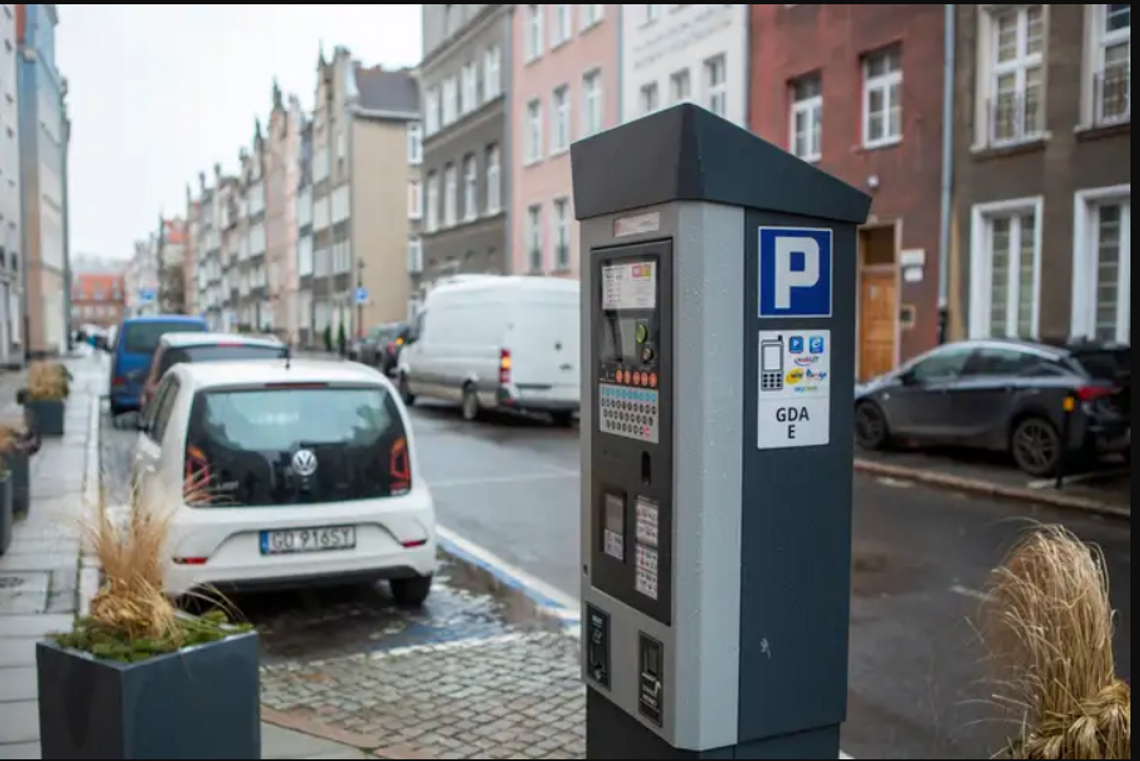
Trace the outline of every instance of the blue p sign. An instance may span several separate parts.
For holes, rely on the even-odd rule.
[[[827,229],[803,228],[777,228],[761,227],[759,231],[759,288],[758,311],[760,318],[827,318],[832,316],[832,231]]]

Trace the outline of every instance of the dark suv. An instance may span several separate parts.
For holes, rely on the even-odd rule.
[[[412,329],[407,323],[397,322],[374,327],[360,343],[357,350],[357,361],[376,368],[386,375],[391,375],[395,369],[399,351],[407,339]]]

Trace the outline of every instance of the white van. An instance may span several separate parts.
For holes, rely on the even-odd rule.
[[[483,276],[441,285],[429,294],[399,357],[397,380],[406,405],[418,397],[461,402],[465,419],[474,421],[484,410],[503,409],[549,413],[559,425],[570,425],[580,406],[580,310],[578,281],[553,278],[505,276]]]

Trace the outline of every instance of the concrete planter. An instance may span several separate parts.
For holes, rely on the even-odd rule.
[[[66,406],[64,401],[28,400],[25,405],[25,412],[27,425],[35,430],[41,437],[60,438],[64,436],[65,430],[65,422]]]
[[[89,654],[62,648],[53,641],[41,641],[37,647],[40,731],[42,759],[261,759],[259,656],[259,639],[253,632],[133,664],[98,660]]]
[[[12,485],[13,478],[9,472],[5,472],[0,478],[0,556],[4,555],[11,545],[14,520]]]
[[[30,453],[18,450],[4,456],[4,464],[11,476],[11,484],[13,511],[16,516],[22,516],[27,514],[30,508]]]

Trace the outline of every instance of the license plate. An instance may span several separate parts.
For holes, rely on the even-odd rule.
[[[261,532],[260,540],[261,554],[272,555],[310,553],[353,549],[356,545],[356,528],[351,526],[281,530]]]

